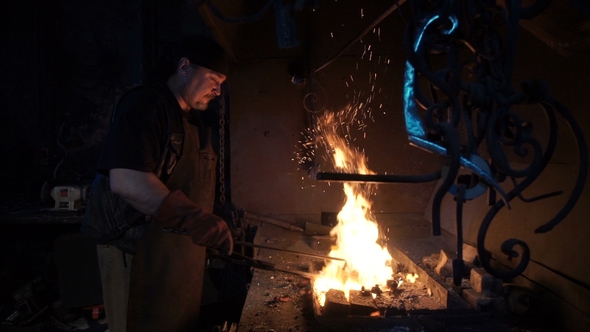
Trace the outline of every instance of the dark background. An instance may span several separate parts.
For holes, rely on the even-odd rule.
[[[302,11],[292,13],[299,46],[287,47],[277,38],[276,19],[273,7],[248,23],[228,24],[204,7],[190,1],[139,0],[131,1],[17,1],[11,0],[3,2],[0,89],[0,213],[41,211],[33,220],[51,205],[47,200],[48,189],[56,185],[88,185],[94,176],[96,163],[114,105],[123,92],[138,83],[166,43],[190,32],[214,36],[232,57],[232,72],[228,80],[231,121],[227,126],[231,143],[226,150],[231,184],[232,203],[251,212],[271,215],[294,223],[319,222],[321,212],[339,211],[343,199],[341,187],[320,182],[297,164],[295,153],[312,116],[304,107],[307,93],[314,92],[320,97],[315,106],[335,110],[351,102],[354,94],[371,89],[366,78],[369,72],[378,73],[377,96],[370,102],[374,119],[356,141],[369,159],[369,165],[376,173],[419,174],[439,169],[445,159],[408,146],[403,120],[402,95],[405,56],[402,44],[403,31],[412,13],[407,3],[378,24],[379,31],[370,32],[315,77],[316,83],[298,86],[291,82],[293,67],[305,71],[321,66],[390,6],[393,1],[309,1]],[[539,235],[532,231],[563,206],[563,196],[533,204],[516,204],[511,211],[504,211],[490,231],[489,250],[496,253],[502,240],[511,237],[523,238],[531,247],[533,262],[524,273],[527,280],[541,286],[541,293],[559,305],[555,314],[570,322],[569,331],[590,323],[590,247],[586,239],[588,233],[589,195],[588,184],[577,205],[563,223],[550,233]],[[590,27],[587,12],[572,3],[588,4],[583,1],[556,1],[538,18],[521,22],[513,81],[516,87],[523,80],[534,78],[546,81],[552,94],[571,110],[582,128],[587,141],[590,137],[588,44]],[[57,284],[53,252],[55,240],[62,234],[78,231],[77,218],[68,219],[53,215],[49,220],[17,222],[14,218],[2,219],[1,295],[10,299],[14,290],[40,276],[49,284]],[[437,183],[382,185],[374,200],[374,214],[385,219],[400,214],[414,214],[430,219],[431,198]],[[562,125],[559,149],[545,172],[527,194],[531,196],[557,190],[572,190],[578,159],[572,134]],[[227,17],[251,17],[265,7],[266,1],[218,0],[213,2]],[[467,203],[465,221],[466,242],[474,245],[477,228],[487,209],[481,200]],[[451,196],[443,203],[443,228],[453,234],[454,207]],[[538,135],[543,140],[544,119],[531,115]],[[373,47],[373,58],[361,57],[369,44]],[[319,157],[316,163],[323,167],[325,162]]]

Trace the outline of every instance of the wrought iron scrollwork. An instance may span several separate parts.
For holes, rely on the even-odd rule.
[[[526,8],[521,8],[520,1],[508,1],[506,8],[497,5],[495,1],[411,1],[414,15],[406,30],[405,43],[407,57],[405,95],[406,126],[410,142],[421,148],[447,157],[448,161],[441,186],[435,194],[433,204],[433,235],[440,235],[440,209],[443,197],[449,192],[456,197],[457,205],[458,261],[461,257],[462,229],[461,213],[463,201],[480,195],[488,190],[500,193],[503,200],[495,201],[480,226],[477,239],[478,254],[482,266],[491,274],[500,278],[512,278],[522,273],[530,260],[530,249],[524,241],[517,239],[508,239],[501,246],[501,252],[512,258],[520,258],[516,267],[510,271],[499,270],[491,266],[491,256],[484,246],[487,232],[494,217],[515,198],[530,202],[563,193],[555,192],[528,199],[522,197],[522,192],[535,181],[550,161],[556,148],[558,128],[557,113],[567,122],[576,139],[580,163],[576,183],[566,203],[552,219],[537,228],[535,232],[542,233],[550,230],[565,218],[580,197],[586,180],[588,163],[587,148],[580,128],[568,109],[549,95],[546,85],[539,81],[522,82],[519,92],[511,84],[519,20],[531,18],[543,11],[551,1],[541,0]],[[520,117],[514,107],[526,104],[538,104],[549,125],[547,142],[544,147],[532,134],[533,123]],[[511,165],[507,149],[519,157],[528,158],[526,167],[516,169]],[[458,173],[460,166],[464,166],[474,174],[468,181]],[[505,194],[499,184],[509,178],[514,187]],[[443,54],[446,62],[438,67],[433,64]],[[487,161],[481,156],[485,153],[488,157]],[[459,283],[461,278],[455,278],[455,283]]]
[[[404,113],[409,142],[417,147],[447,157],[447,163],[440,173],[415,177],[319,173],[317,179],[377,182],[427,182],[439,177],[443,180],[434,195],[432,206],[433,235],[441,235],[441,207],[443,199],[449,192],[457,201],[457,258],[453,263],[455,284],[461,283],[463,234],[462,229],[462,211],[464,202],[487,192],[491,208],[484,217],[477,236],[477,245],[479,260],[486,271],[498,278],[509,279],[523,273],[530,259],[530,249],[524,241],[512,238],[505,241],[499,250],[510,258],[519,258],[517,266],[510,270],[498,270],[491,265],[491,254],[485,248],[486,234],[495,216],[515,198],[525,202],[532,202],[564,193],[557,191],[530,198],[523,197],[523,191],[533,183],[547,166],[555,151],[558,137],[558,115],[566,122],[575,137],[579,159],[579,167],[574,187],[567,200],[554,217],[537,228],[536,233],[548,232],[566,217],[580,197],[586,181],[588,165],[587,147],[580,127],[569,110],[549,94],[546,84],[535,80],[522,82],[518,91],[512,84],[512,78],[519,25],[519,20],[533,18],[549,6],[551,0],[539,0],[524,9],[519,1],[506,1],[506,6],[499,6],[495,0],[415,0],[408,3],[412,6],[413,16],[406,28],[404,42],[407,57],[404,90]],[[521,105],[538,105],[548,124],[546,143],[542,144],[533,134],[533,123],[521,117],[514,109]],[[508,151],[528,162],[524,168],[513,168]],[[500,183],[510,179],[513,188],[506,193]],[[461,166],[472,172],[471,176],[459,173]]]

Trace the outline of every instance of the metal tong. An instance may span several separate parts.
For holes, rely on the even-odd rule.
[[[235,252],[228,256],[226,255],[220,255],[216,253],[210,252],[209,256],[232,262],[237,264],[249,266],[255,268],[264,270],[280,272],[295,275],[309,279],[314,279],[320,275],[317,274],[295,270],[290,270],[277,268],[275,263],[252,258]],[[273,250],[291,253],[316,258],[345,261],[344,259],[333,257],[301,252],[291,250],[252,244],[254,243],[239,241],[235,241],[234,244],[244,246],[256,248]]]

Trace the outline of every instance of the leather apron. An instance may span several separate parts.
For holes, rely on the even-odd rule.
[[[203,287],[207,248],[193,244],[190,236],[164,231],[162,225],[157,221],[152,221],[147,225],[132,262],[128,311],[127,332],[168,331],[193,331],[197,330]],[[215,169],[217,157],[210,143],[210,131],[191,124],[183,117],[184,139],[182,155],[166,184],[171,191],[180,189],[198,206],[212,213],[215,195]]]

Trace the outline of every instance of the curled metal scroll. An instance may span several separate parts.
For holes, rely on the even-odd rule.
[[[491,265],[491,254],[485,247],[486,235],[495,216],[515,198],[527,203],[563,194],[561,190],[529,198],[523,196],[522,192],[535,181],[551,160],[556,149],[558,134],[558,115],[566,122],[576,141],[579,158],[579,167],[574,186],[566,202],[552,218],[536,228],[535,233],[547,233],[566,218],[580,198],[587,178],[588,162],[587,146],[580,127],[569,110],[549,94],[545,83],[534,80],[522,82],[519,91],[511,85],[519,24],[519,20],[533,18],[549,6],[551,0],[538,0],[528,7],[522,8],[520,0],[506,1],[506,6],[501,6],[494,0],[415,0],[407,2],[412,6],[413,15],[406,28],[404,43],[407,56],[404,91],[404,113],[409,142],[416,147],[447,157],[448,161],[442,171],[420,176],[318,173],[317,180],[417,183],[442,178],[442,182],[434,196],[432,206],[433,235],[441,235],[441,208],[443,198],[449,193],[454,196],[457,203],[457,259],[453,261],[454,281],[458,286],[463,267],[462,257],[462,211],[464,202],[488,192],[490,208],[480,226],[477,238],[478,258],[486,271],[498,278],[507,279],[516,277],[526,269],[530,259],[530,247],[521,239],[509,238],[501,244],[500,251],[510,259],[519,258],[516,267],[508,270],[498,270]],[[547,141],[544,146],[533,135],[533,123],[520,117],[515,108],[520,105],[538,105],[548,124]],[[529,158],[526,167],[517,169],[511,166],[508,150],[520,158]],[[513,188],[506,193],[500,184],[509,178]],[[433,58],[444,54],[446,63],[437,67]],[[472,172],[471,177],[458,173],[461,166]],[[496,201],[496,192],[503,199]]]
[[[449,193],[455,196],[457,203],[457,234],[462,237],[461,220],[463,202],[489,191],[498,192],[503,200],[492,202],[492,206],[481,224],[477,239],[478,255],[483,267],[492,275],[505,279],[512,278],[522,273],[528,264],[531,250],[523,240],[507,239],[499,249],[510,258],[520,258],[517,266],[510,270],[499,270],[491,266],[491,256],[484,246],[487,232],[494,217],[516,197],[527,203],[563,193],[555,192],[528,199],[522,196],[522,192],[537,179],[552,158],[557,142],[558,125],[557,115],[564,119],[575,137],[579,156],[579,168],[575,185],[566,203],[554,217],[537,228],[534,232],[541,233],[549,231],[563,220],[572,209],[580,197],[586,180],[588,164],[587,148],[581,129],[567,108],[550,96],[544,83],[537,81],[522,82],[519,92],[511,84],[513,65],[520,19],[530,19],[549,6],[549,0],[539,0],[529,7],[522,9],[520,1],[508,1],[505,8],[491,0],[439,1],[417,0],[410,2],[414,14],[406,29],[405,46],[407,56],[404,97],[406,126],[409,140],[413,145],[448,158],[446,169],[442,174],[442,184],[434,195],[433,206],[433,235],[440,235],[440,209],[444,196]],[[528,104],[538,104],[549,125],[548,140],[544,147],[532,134],[533,123],[520,117],[514,107]],[[511,166],[507,148],[518,157],[528,158],[527,167],[516,169]],[[467,181],[458,174],[462,165],[474,175]],[[509,178],[514,187],[506,194],[499,184]],[[445,55],[446,63],[437,67],[433,58]],[[462,253],[458,243],[458,256]],[[482,157],[484,150],[488,160]],[[460,282],[460,278],[454,278],[455,282]]]

